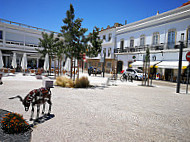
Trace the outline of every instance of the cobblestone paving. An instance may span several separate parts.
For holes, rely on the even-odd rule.
[[[190,141],[190,95],[180,94],[175,94],[175,88],[162,86],[156,87],[148,87],[138,86],[139,82],[129,83],[117,83],[117,86],[110,86],[106,87],[101,84],[107,80],[95,77],[90,77],[91,82],[97,84],[97,87],[86,89],[73,89],[56,87],[52,89],[52,100],[53,104],[52,109],[52,113],[56,116],[51,119],[34,127],[33,129],[32,136],[32,142],[41,141],[46,141],[85,142],[93,141],[96,142],[104,142],[113,141],[122,142],[130,141],[134,142],[139,141]],[[35,88],[39,88],[41,85],[41,81],[14,81],[5,79],[3,84],[0,88],[0,108],[6,110],[17,112],[23,114],[25,119],[30,119],[30,112],[25,112],[23,107],[18,100],[8,100],[9,97],[20,95],[24,97],[29,91]],[[36,109],[35,111],[35,117],[36,115]]]

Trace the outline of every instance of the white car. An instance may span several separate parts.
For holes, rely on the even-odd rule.
[[[135,69],[130,68],[126,69],[125,73],[129,76],[132,76],[133,79],[138,80],[142,80],[143,76],[143,71],[139,69]]]

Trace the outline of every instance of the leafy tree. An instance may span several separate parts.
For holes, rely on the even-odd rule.
[[[61,72],[61,64],[64,51],[64,41],[59,39],[58,37],[57,39],[56,37],[54,46],[53,51],[56,58],[57,56],[58,62],[58,75],[59,77],[59,73]]]
[[[37,51],[43,55],[44,58],[45,56],[48,52],[49,58],[49,71],[51,74],[51,61],[53,57],[54,51],[54,46],[55,42],[54,33],[47,34],[47,33],[42,32],[42,38],[39,38],[40,42],[39,43],[40,46],[44,48],[42,50],[40,49],[36,49]]]
[[[102,47],[101,45],[103,41],[99,38],[99,28],[95,27],[94,26],[93,32],[89,34],[88,39],[88,40],[90,43],[87,48],[87,56],[92,57],[97,57],[98,55],[101,51]]]
[[[72,61],[76,59],[81,59],[81,55],[84,51],[85,46],[84,45],[84,40],[85,36],[84,35],[87,30],[86,28],[82,28],[82,23],[83,19],[79,18],[75,19],[75,15],[73,6],[74,5],[70,4],[70,8],[66,13],[66,18],[64,19],[63,20],[64,25],[61,28],[61,30],[62,34],[60,34],[64,37],[65,43],[65,53],[71,60],[71,76],[70,76],[72,79],[72,70],[73,66]],[[74,69],[74,80],[75,78],[75,68]],[[74,61],[74,65],[75,67],[75,62]]]

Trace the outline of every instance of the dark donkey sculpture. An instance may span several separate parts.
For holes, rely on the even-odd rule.
[[[34,110],[34,106],[37,105],[37,116],[36,120],[38,120],[39,116],[40,109],[40,105],[43,104],[43,107],[42,114],[44,114],[45,108],[45,103],[47,102],[49,104],[49,108],[48,115],[50,115],[52,102],[51,101],[51,93],[50,88],[38,88],[40,89],[35,89],[31,91],[30,92],[23,100],[22,97],[18,95],[19,96],[8,98],[10,99],[19,98],[23,105],[24,105],[25,109],[25,111],[28,111],[31,103],[32,107],[32,109],[30,121],[34,120],[33,119]]]

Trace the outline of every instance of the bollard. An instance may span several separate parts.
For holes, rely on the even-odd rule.
[[[3,84],[2,79],[2,74],[0,74],[0,85],[2,85]]]

